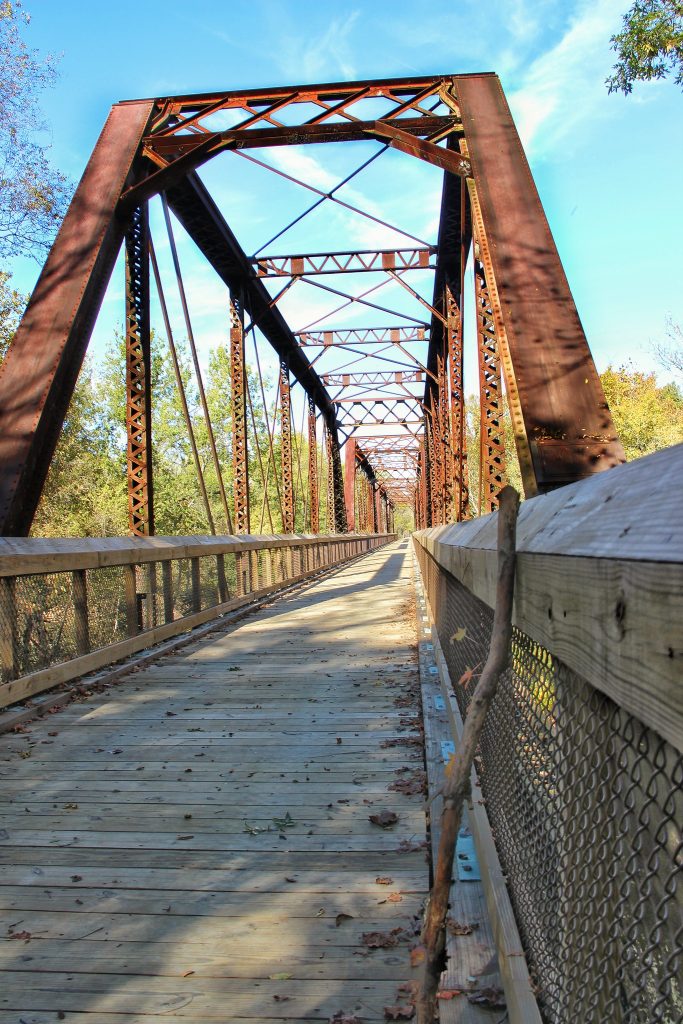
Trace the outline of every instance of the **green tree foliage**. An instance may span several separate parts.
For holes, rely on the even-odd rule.
[[[54,82],[57,64],[53,56],[42,57],[34,50],[29,50],[22,37],[22,31],[28,26],[30,19],[19,0],[0,0],[0,259],[18,256],[41,257],[48,246],[63,215],[69,190],[66,178],[51,166],[47,155],[49,148],[46,138],[46,128],[40,114],[38,103],[40,93]]]
[[[10,286],[11,274],[0,270],[0,361],[2,360],[11,342],[24,310],[27,298]]]
[[[683,3],[678,0],[637,0],[623,18],[622,31],[610,38],[618,59],[611,74],[606,81],[609,92],[631,93],[635,82],[664,78],[673,73],[675,83],[683,88]]]
[[[655,374],[638,371],[631,366],[625,366],[615,369],[610,366],[601,376],[603,387],[619,435],[629,461],[657,450],[683,442],[683,395],[675,383],[658,386]]]

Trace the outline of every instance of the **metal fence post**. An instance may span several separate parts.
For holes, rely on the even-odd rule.
[[[90,646],[88,612],[87,587],[86,570],[73,570],[72,577],[72,587],[75,621],[75,630],[77,651],[80,656],[90,653]]]

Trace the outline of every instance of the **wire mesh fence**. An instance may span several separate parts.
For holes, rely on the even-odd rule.
[[[48,553],[43,560],[48,568],[61,559],[60,571],[11,572],[11,557],[0,578],[0,685],[151,632],[162,626],[170,636],[169,623],[190,628],[195,617],[221,606],[316,571],[324,565],[341,562],[388,542],[391,534],[333,538],[297,539],[290,543],[249,547],[238,551],[228,543],[223,551],[217,543],[211,553],[173,557],[173,542],[161,544],[171,549],[150,562],[148,550],[139,561],[135,561],[135,541],[130,541],[131,550],[123,555],[120,545],[107,557],[121,564],[99,566],[99,552],[91,539],[83,542],[83,551],[77,551],[78,541],[72,544],[78,562],[60,552]],[[13,543],[25,547],[22,558],[38,551],[30,540]],[[0,707],[17,698],[15,687],[10,695],[0,692]],[[73,569],[69,565],[85,563],[85,568]],[[88,565],[85,553],[91,554],[93,564]],[[178,539],[179,550],[186,546]]]
[[[683,757],[679,751],[567,667],[528,635],[514,630],[510,664],[488,716],[477,763],[481,786],[542,1015],[549,1024],[655,1024],[679,1024],[683,1019],[681,972],[683,924],[679,879],[683,862]],[[488,650],[494,613],[416,544],[424,582],[458,705],[464,717]]]

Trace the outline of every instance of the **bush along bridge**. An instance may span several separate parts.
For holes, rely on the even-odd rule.
[[[232,91],[119,102],[112,107],[0,371],[0,916],[0,1023],[153,1024],[162,1020],[363,1024],[425,1017],[418,992],[426,955],[422,927],[436,863],[444,795],[491,643],[497,584],[499,499],[509,479],[524,493],[517,523],[516,572],[504,671],[478,743],[455,853],[435,1014],[442,1022],[673,1023],[682,1020],[680,890],[683,761],[680,669],[683,650],[683,449],[679,446],[627,464],[524,152],[496,75],[474,74]],[[128,537],[30,537],[88,347],[119,287],[125,295],[125,421],[111,426],[125,438]],[[161,537],[155,527],[155,346],[168,346],[205,533]],[[229,368],[220,427],[205,381],[207,316]]]

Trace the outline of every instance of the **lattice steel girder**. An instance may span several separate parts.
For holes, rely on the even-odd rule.
[[[345,453],[344,491],[346,511],[347,525],[349,532],[355,532],[356,525],[355,506],[356,474],[357,449],[355,439],[351,436],[346,442],[344,447]]]
[[[280,364],[280,398],[281,420],[281,446],[283,518],[283,529],[285,533],[290,534],[294,533],[294,496],[292,462],[291,402],[289,375],[287,363],[283,360]]]
[[[134,536],[154,535],[152,451],[151,388],[149,239],[147,209],[143,207],[135,211],[125,239],[126,302],[126,404],[127,468],[129,531]]]
[[[480,398],[479,508],[486,513],[494,511],[498,508],[498,496],[506,481],[506,460],[503,427],[503,398],[498,343],[484,267],[476,257],[474,271],[478,350]]]
[[[460,107],[493,273],[492,288],[504,327],[500,340],[511,408],[518,400],[527,441],[517,432],[518,445],[527,443],[532,467],[524,482],[527,494],[547,490],[617,464],[625,460],[572,296],[530,170],[498,79],[494,75],[456,76],[454,84]]]
[[[370,385],[377,386],[385,384],[407,384],[424,382],[425,376],[421,370],[415,371],[384,371],[352,373],[324,373],[320,375],[323,382],[326,386],[335,386],[340,385],[345,387],[357,385]]]
[[[143,133],[155,105],[148,100],[113,107],[35,287],[19,328],[0,369],[0,535],[28,535],[103,295],[118,253],[126,225],[114,216],[119,196],[130,173]]]
[[[235,299],[230,299],[230,369],[232,416],[233,491],[234,497],[234,525],[237,533],[250,533],[250,520],[246,395],[247,384],[244,354],[244,330],[241,311]]]
[[[342,252],[276,256],[264,255],[252,260],[258,277],[267,278],[290,276],[308,276],[347,273],[372,272],[391,270],[424,269],[430,268],[430,257],[436,251],[435,247],[386,250],[359,250]]]
[[[319,515],[319,493],[317,447],[316,414],[315,405],[311,399],[307,396],[308,420],[308,477],[310,512],[310,529],[312,533],[317,534],[320,528]]]
[[[342,329],[298,332],[294,335],[301,347],[328,347],[333,346],[377,344],[402,344],[419,341],[423,341],[427,338],[428,324],[419,326],[365,327]]]

